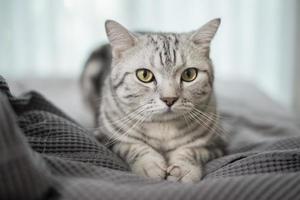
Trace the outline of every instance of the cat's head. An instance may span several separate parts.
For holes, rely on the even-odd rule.
[[[211,61],[209,57],[210,44],[220,24],[220,19],[215,19],[210,21],[197,30],[186,33],[148,33],[142,34],[132,33],[115,21],[108,20],[105,25],[108,38],[112,48],[112,67],[110,76],[112,85],[116,97],[124,106],[130,110],[138,109],[143,110],[142,114],[149,119],[153,119],[157,117],[161,119],[168,119],[183,115],[202,104],[206,104],[212,93],[214,75]]]

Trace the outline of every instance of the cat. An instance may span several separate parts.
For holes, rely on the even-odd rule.
[[[119,23],[112,20],[106,20],[105,27],[109,43],[104,45],[94,52],[87,61],[81,77],[81,84],[84,96],[94,114],[96,129],[96,136],[127,162],[134,173],[146,177],[182,182],[198,182],[204,174],[203,167],[205,163],[224,154],[226,145],[217,109],[216,99],[213,88],[214,74],[212,62],[209,56],[211,42],[215,35],[220,24],[220,19],[213,19],[197,30],[185,33],[171,33],[153,32],[139,33],[131,32]]]

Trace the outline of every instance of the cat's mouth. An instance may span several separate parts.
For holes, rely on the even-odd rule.
[[[151,116],[152,120],[157,120],[159,119],[161,121],[166,121],[171,120],[180,116],[181,116],[181,112],[171,107],[166,107],[168,108],[164,108],[159,111],[155,113],[153,113],[152,118]]]
[[[171,107],[167,107],[165,111],[163,112],[166,114],[173,114],[174,112],[174,111]]]
[[[160,110],[155,113],[153,113],[153,116],[158,116],[156,117],[167,115],[172,115],[177,113],[172,108],[168,107],[169,108],[164,108]]]

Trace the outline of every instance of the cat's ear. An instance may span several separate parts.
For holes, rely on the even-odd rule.
[[[200,28],[197,30],[191,33],[190,38],[194,43],[198,45],[209,46],[209,45],[211,41],[214,37],[218,29],[221,22],[221,20],[219,17],[208,22]]]
[[[111,20],[107,20],[105,23],[105,27],[107,36],[109,41],[112,48],[112,51],[113,57],[120,57],[122,51],[126,50],[134,46],[137,39],[134,35],[134,34],[130,32],[124,27],[120,24],[115,21]]]

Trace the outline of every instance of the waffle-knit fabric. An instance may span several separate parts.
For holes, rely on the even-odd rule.
[[[0,76],[0,199],[6,200],[13,199],[27,200],[34,199],[72,199],[76,200],[99,199],[173,199],[200,199],[211,200],[222,199],[226,200],[235,199],[264,199],[269,200],[290,199],[295,200],[300,198],[300,136],[298,126],[292,128],[270,123],[263,127],[249,123],[250,119],[234,116],[229,120],[224,120],[224,125],[229,131],[228,140],[229,144],[228,155],[211,161],[205,166],[205,176],[201,182],[194,184],[185,184],[147,179],[138,176],[130,172],[127,164],[103,145],[97,141],[89,131],[77,123],[36,92],[31,92],[19,97],[12,96],[4,79]],[[255,142],[250,142],[246,139],[253,134],[257,135],[257,131],[262,134],[270,134],[274,136],[270,139],[262,136]],[[244,142],[231,144],[231,140],[247,133]]]

